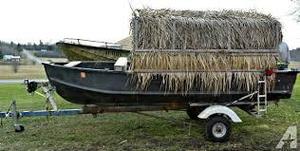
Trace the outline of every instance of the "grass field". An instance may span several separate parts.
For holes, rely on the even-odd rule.
[[[158,119],[133,113],[121,113],[101,114],[96,117],[89,115],[83,115],[64,117],[44,117],[22,118],[21,123],[25,125],[26,130],[22,133],[15,133],[11,121],[7,119],[3,119],[3,126],[0,130],[0,150],[274,150],[276,145],[289,125],[300,125],[300,85],[300,77],[299,77],[291,99],[280,101],[279,106],[273,105],[270,106],[267,114],[261,118],[255,118],[237,109],[237,111],[243,121],[241,124],[234,124],[230,141],[225,143],[212,143],[204,140],[203,133],[203,122],[189,120],[185,112],[180,111],[160,112],[147,112],[147,113],[162,117]],[[32,96],[26,93],[23,85],[8,84],[4,85],[0,85],[0,111],[6,111],[12,99],[17,100],[19,110],[31,110],[42,109],[45,105],[41,97],[36,95]],[[77,105],[71,104],[56,96],[60,108],[77,108]]]
[[[41,79],[46,78],[46,77],[43,66],[41,65],[20,65],[17,73],[14,73],[12,66],[13,65],[0,65],[0,79]]]
[[[296,68],[300,69],[300,62],[292,61],[291,62],[289,65],[289,68]]]

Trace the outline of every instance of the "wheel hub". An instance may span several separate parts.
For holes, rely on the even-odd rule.
[[[215,137],[220,138],[224,136],[225,136],[226,132],[227,132],[227,128],[226,128],[225,124],[224,124],[220,122],[216,123],[215,123],[212,128],[212,132]]]

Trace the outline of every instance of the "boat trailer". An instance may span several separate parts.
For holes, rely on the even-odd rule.
[[[19,121],[22,117],[48,116],[66,116],[84,114],[89,114],[96,115],[100,113],[109,112],[129,112],[140,113],[137,111],[141,111],[145,110],[149,111],[164,110],[172,110],[172,108],[161,108],[145,106],[140,106],[124,107],[120,106],[110,107],[100,107],[96,105],[86,105],[81,108],[77,109],[58,109],[57,105],[53,96],[55,89],[49,82],[39,82],[24,80],[24,84],[26,85],[27,92],[31,94],[36,94],[41,96],[45,98],[46,108],[45,110],[27,111],[17,111],[17,102],[13,100],[7,112],[0,112],[1,122],[3,118],[11,118],[15,132],[23,132],[25,129],[24,125],[20,124]],[[206,132],[206,136],[209,135],[208,138],[213,141],[223,142],[227,140],[229,136],[231,127],[231,122],[236,123],[243,122],[236,113],[230,107],[237,103],[246,99],[251,98],[257,95],[258,105],[257,111],[255,115],[259,117],[265,112],[267,111],[267,105],[266,80],[264,77],[263,81],[259,81],[259,84],[263,86],[263,89],[259,89],[252,93],[242,97],[230,103],[222,105],[214,105],[206,106],[205,109],[198,114],[196,118],[201,119],[207,119]],[[203,106],[203,104],[191,103],[189,107],[196,107]],[[37,89],[41,89],[42,93],[38,92]],[[259,92],[259,90],[263,90],[265,92]],[[263,97],[264,102],[258,102],[262,100]]]

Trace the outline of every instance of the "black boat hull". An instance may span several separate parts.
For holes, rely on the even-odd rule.
[[[191,103],[214,104],[222,104],[229,103],[246,95],[253,92],[243,92],[233,91],[229,93],[214,94],[207,92],[191,91],[186,94],[182,94],[167,92],[160,90],[160,84],[153,82],[147,91],[137,90],[135,85],[130,80],[132,75],[129,73],[121,71],[114,71],[112,62],[93,63],[83,63],[75,67],[66,67],[62,64],[44,64],[45,69],[50,83],[55,87],[58,94],[68,101],[79,104],[93,104],[101,106],[157,106],[175,109],[186,108]],[[297,71],[281,71],[276,73],[276,84],[274,90],[268,93],[268,101],[274,101],[286,98],[290,98],[297,75]],[[255,97],[254,98],[245,100],[240,104],[253,104],[255,101]]]

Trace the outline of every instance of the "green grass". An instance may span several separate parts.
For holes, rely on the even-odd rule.
[[[10,120],[3,119],[4,124],[0,131],[0,150],[274,150],[276,145],[289,125],[300,125],[300,113],[295,111],[300,111],[300,79],[299,77],[291,99],[281,101],[278,106],[274,105],[270,106],[267,114],[261,118],[255,118],[237,109],[236,109],[243,122],[239,124],[233,124],[232,134],[229,142],[223,143],[212,143],[204,140],[203,133],[203,122],[199,121],[190,121],[184,112],[179,111],[163,112],[147,112],[147,113],[162,117],[158,119],[133,113],[122,113],[100,114],[96,117],[89,115],[83,115],[64,117],[45,117],[23,118],[20,121],[25,125],[26,130],[22,133],[14,133]],[[29,110],[42,109],[44,105],[43,98],[37,95],[31,96],[25,93],[24,86],[12,84],[13,85],[0,85],[0,110],[5,111],[13,99],[17,100],[18,106],[20,110]],[[58,104],[61,108],[75,108],[79,106],[64,101],[60,97],[56,96]]]

